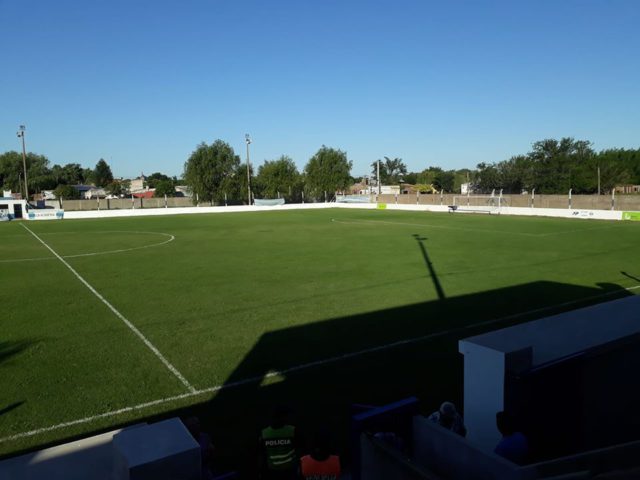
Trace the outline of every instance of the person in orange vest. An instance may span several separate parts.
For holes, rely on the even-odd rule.
[[[336,480],[340,478],[341,470],[339,456],[330,454],[331,448],[330,436],[327,430],[321,429],[316,433],[310,454],[301,458],[300,466],[301,476],[303,480]]]
[[[260,436],[261,478],[265,480],[292,480],[297,478],[298,456],[298,448],[299,442],[297,430],[290,422],[291,410],[285,406],[276,406],[271,424],[262,430]]]

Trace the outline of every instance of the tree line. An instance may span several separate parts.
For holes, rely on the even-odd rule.
[[[473,175],[473,181],[479,191],[488,192],[494,189],[503,189],[505,193],[519,193],[535,189],[536,193],[549,194],[566,194],[570,189],[577,194],[610,193],[616,185],[640,184],[640,149],[609,149],[598,152],[593,151],[591,142],[567,137],[560,140],[547,139],[533,143],[531,152],[514,156],[507,160],[493,164],[480,163]]]
[[[240,201],[244,203],[248,201],[249,190],[247,182],[251,182],[251,190],[253,198],[283,198],[288,202],[299,202],[304,199],[308,201],[323,200],[326,194],[332,196],[337,191],[344,191],[354,182],[350,174],[352,162],[347,159],[346,153],[340,150],[323,146],[310,158],[303,171],[299,172],[293,160],[285,154],[274,160],[266,160],[255,173],[252,166],[247,177],[247,167],[229,144],[221,140],[217,140],[211,144],[201,143],[184,164],[184,182],[190,187],[195,202],[221,203],[230,201]]]
[[[249,180],[253,196],[259,198],[284,198],[289,202],[324,200],[325,195],[347,190],[354,183],[377,185],[378,179],[382,185],[412,184],[421,193],[448,192],[459,192],[462,184],[468,182],[477,193],[488,193],[494,190],[517,194],[535,189],[539,194],[565,194],[570,189],[577,194],[609,193],[617,184],[640,184],[640,149],[609,149],[595,152],[591,142],[567,137],[559,139],[546,139],[533,143],[531,151],[499,162],[478,164],[475,169],[446,170],[437,166],[431,166],[419,172],[410,172],[401,158],[384,157],[371,164],[371,175],[354,179],[351,175],[352,164],[344,151],[323,145],[308,161],[302,171],[298,170],[293,160],[285,154],[274,160],[267,160],[255,171],[252,166],[247,179],[246,165],[229,144],[221,140],[199,144],[184,164],[183,178],[179,179],[156,172],[146,178],[147,186],[156,190],[156,196],[174,195],[176,184],[184,184],[191,188],[195,201],[215,203],[232,202],[247,202]],[[27,153],[28,186],[31,193],[53,189],[58,197],[77,198],[80,194],[71,185],[90,184],[105,188],[108,194],[119,195],[126,194],[129,188],[128,181],[115,179],[107,162],[101,158],[94,168],[85,168],[76,163],[49,166],[49,160],[43,155]],[[23,191],[22,155],[14,150],[0,155],[0,183],[6,190]]]
[[[28,152],[26,156],[27,178],[27,186],[31,194],[47,190],[52,190],[57,198],[74,199],[80,198],[80,193],[73,185],[93,185],[104,189],[108,194],[118,196],[128,194],[130,186],[130,181],[114,178],[111,168],[104,159],[99,159],[94,168],[85,168],[77,163],[70,163],[63,165],[54,164],[50,168],[50,163],[46,156]],[[0,154],[0,184],[4,190],[24,193],[24,167],[21,153],[14,151],[10,151]],[[171,177],[157,172],[146,177],[146,187],[155,188],[156,196],[174,196],[175,188],[179,181],[176,177]]]

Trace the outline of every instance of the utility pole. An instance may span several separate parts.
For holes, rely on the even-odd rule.
[[[601,193],[601,183],[600,168],[598,164],[597,171],[597,192],[599,196]]]
[[[25,199],[28,203],[29,199],[27,177],[26,159],[25,136],[25,132],[26,128],[24,125],[20,125],[19,130],[17,133],[17,136],[22,139],[22,153],[23,161],[24,179],[24,183]]]
[[[246,148],[247,174],[247,178],[248,200],[248,205],[251,205],[251,195],[250,174],[250,165],[249,150],[249,146],[252,142],[249,134],[245,134]]]
[[[377,163],[377,177],[378,191],[378,195],[382,194],[381,193],[381,189],[380,172],[380,161],[378,158]]]

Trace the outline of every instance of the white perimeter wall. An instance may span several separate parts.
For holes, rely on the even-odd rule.
[[[289,204],[274,206],[251,206],[187,207],[128,209],[89,211],[72,211],[64,213],[64,219],[105,218],[143,216],[171,215],[207,213],[221,213],[271,211],[336,208],[349,209],[378,209],[378,204],[320,203],[308,203],[306,204]],[[502,207],[499,213],[503,215],[539,216],[569,218],[611,220],[622,220],[622,211],[534,208]],[[429,205],[381,204],[388,210],[417,211],[448,212],[448,206]]]

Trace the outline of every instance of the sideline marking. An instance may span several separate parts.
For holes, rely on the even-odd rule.
[[[128,328],[140,338],[143,342],[156,356],[182,383],[192,394],[197,391],[186,379],[161,353],[133,324],[112,305],[92,286],[67,262],[59,255],[45,242],[23,223],[21,225],[29,232],[74,274],[88,289],[112,311],[119,319],[123,321]]]
[[[100,232],[90,232],[93,233],[122,233],[145,234],[151,234],[169,237],[169,239],[162,242],[136,247],[99,252],[95,252],[60,256],[63,258],[73,258],[89,256],[94,256],[120,253],[149,248],[160,246],[171,242],[176,239],[174,235],[161,232],[122,231],[102,231]],[[12,263],[32,261],[51,260],[57,257],[35,257],[33,258],[24,258],[0,260],[0,263]],[[45,235],[60,234],[65,234],[78,233],[76,232],[52,232]]]
[[[412,344],[466,330],[514,319],[519,317],[564,307],[590,300],[614,295],[622,291],[618,290],[545,307],[531,310],[452,329],[433,333],[418,337],[401,340],[388,344],[378,346],[302,364],[278,371],[271,371],[266,374],[198,390],[194,389],[187,393],[155,400],[75,420],[12,435],[0,439],[0,443],[7,442],[48,432],[97,420],[162,404],[234,388],[248,384],[262,382],[264,379],[288,374],[315,367],[337,362],[362,355],[382,351],[404,345]],[[630,291],[640,289],[640,284],[623,290]]]

